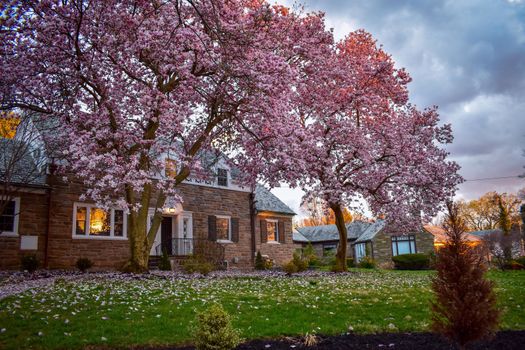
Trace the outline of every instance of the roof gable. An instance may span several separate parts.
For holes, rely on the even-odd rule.
[[[257,184],[254,191],[255,197],[255,207],[258,212],[266,211],[271,212],[282,214],[291,215],[296,215],[296,213],[284,203],[276,196],[267,189],[261,185]]]

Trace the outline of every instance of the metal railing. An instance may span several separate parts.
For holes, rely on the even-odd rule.
[[[172,238],[168,244],[168,242],[162,243],[156,246],[155,251],[157,256],[163,255],[163,250],[166,249],[167,254],[170,256],[188,256],[193,255],[198,256],[212,263],[220,265],[224,263],[225,250],[224,246],[219,243],[205,239],[199,238]]]

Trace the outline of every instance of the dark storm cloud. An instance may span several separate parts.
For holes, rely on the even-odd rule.
[[[449,148],[452,158],[462,165],[461,174],[468,179],[516,175],[524,172],[525,124],[525,1],[485,0],[462,1],[414,0],[382,1],[364,0],[360,1],[342,0],[304,0],[307,11],[318,10],[326,13],[327,25],[334,28],[336,39],[342,38],[350,31],[361,28],[371,32],[378,41],[391,54],[399,67],[405,67],[414,79],[409,87],[412,101],[420,107],[438,105],[444,122],[453,124],[455,142]],[[525,186],[525,179],[476,181],[462,185],[459,195],[469,198],[476,197],[489,190],[512,191]],[[292,1],[283,0],[279,2],[290,5]]]

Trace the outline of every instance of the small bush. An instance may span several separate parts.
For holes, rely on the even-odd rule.
[[[525,266],[517,261],[516,260],[512,260],[505,263],[504,262],[502,269],[505,270],[521,270],[525,269]]]
[[[78,258],[76,262],[76,267],[82,272],[84,272],[88,270],[93,266],[93,262],[90,259],[86,258]]]
[[[159,270],[167,271],[171,271],[171,263],[166,250],[165,248],[163,251],[163,253],[159,262]]]
[[[359,268],[363,268],[372,269],[376,268],[376,264],[375,260],[370,257],[366,256],[362,258],[358,265]]]
[[[521,256],[521,257],[515,259],[515,260],[517,263],[522,265],[525,266],[525,256]]]
[[[350,268],[355,267],[355,263],[353,258],[348,258],[346,259],[347,267]]]
[[[37,255],[32,254],[30,255],[26,255],[21,258],[21,267],[23,271],[33,272],[36,271],[39,265],[39,262],[36,256]]]
[[[293,263],[295,264],[297,268],[297,272],[301,272],[307,270],[309,262],[307,261],[309,260],[301,256],[300,252],[295,251],[293,255]]]
[[[429,269],[430,265],[430,257],[426,254],[418,253],[416,254],[403,254],[392,257],[393,262],[396,269],[401,270],[420,270]]]
[[[273,263],[272,260],[262,256],[260,252],[261,251],[258,251],[256,256],[255,263],[255,270],[269,270],[273,267]]]
[[[283,265],[283,271],[289,275],[291,275],[298,272],[298,268],[295,264],[293,260],[291,260]]]
[[[228,314],[220,305],[214,304],[206,310],[200,313],[198,313],[196,319],[197,323],[192,333],[196,349],[199,350],[228,350],[233,349],[238,346],[241,341],[238,331],[232,327],[230,317]]]
[[[189,257],[182,265],[184,271],[189,274],[195,273],[199,273],[203,275],[207,275],[214,270],[214,266],[209,262],[205,261],[205,259],[199,256],[193,256]]]

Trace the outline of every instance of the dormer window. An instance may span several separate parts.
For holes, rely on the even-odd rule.
[[[228,173],[227,169],[219,168],[217,170],[217,182],[218,186],[227,187],[228,185]]]

